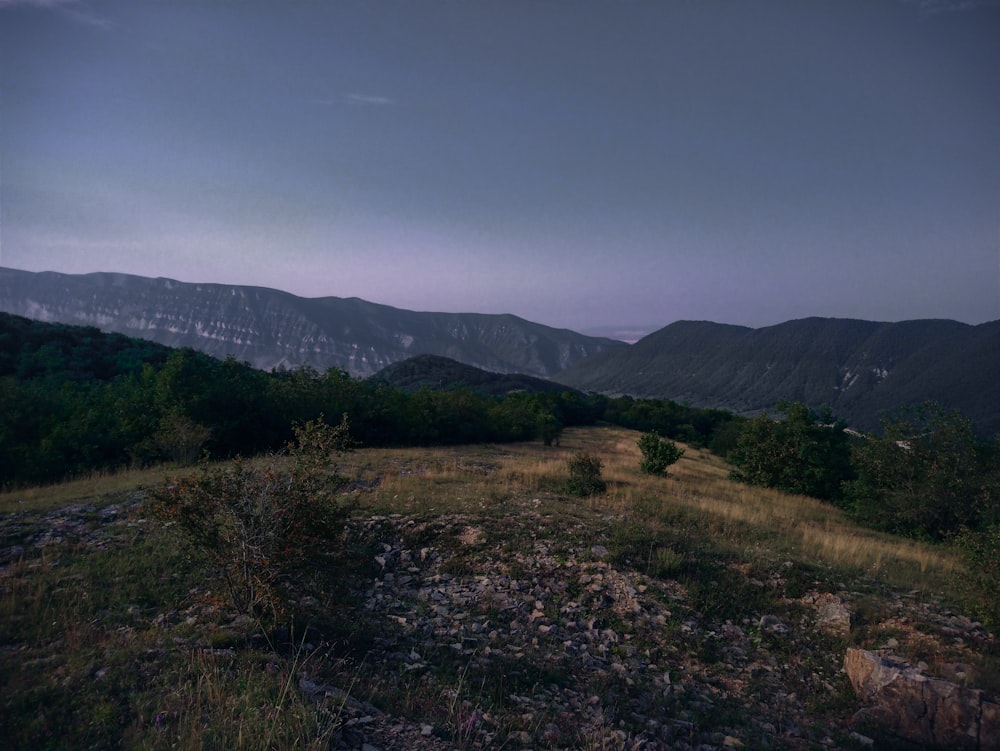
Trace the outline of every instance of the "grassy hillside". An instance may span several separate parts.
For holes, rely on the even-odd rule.
[[[484,748],[860,748],[878,730],[849,723],[859,705],[840,669],[847,646],[886,646],[942,676],[961,664],[967,683],[1000,688],[1000,649],[994,636],[970,619],[983,599],[950,551],[857,528],[829,504],[729,482],[723,461],[691,446],[665,479],[640,474],[636,432],[613,428],[567,429],[558,448],[536,443],[412,449],[364,449],[345,456],[339,469],[352,481],[343,493],[353,512],[322,591],[306,605],[326,616],[285,629],[267,629],[227,607],[223,585],[192,562],[174,534],[151,514],[145,490],[169,482],[167,470],[98,477],[70,485],[0,494],[0,744],[13,749],[208,748]],[[565,495],[566,459],[582,450],[602,458],[609,492],[586,500]],[[825,630],[817,603],[839,601],[855,616],[849,631]]]

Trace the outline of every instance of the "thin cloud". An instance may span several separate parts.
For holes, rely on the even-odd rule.
[[[30,6],[42,8],[52,8],[64,5],[74,4],[78,0],[0,0],[0,8],[5,8],[19,6]]]
[[[309,100],[312,104],[326,106],[342,105],[344,104],[361,106],[378,107],[396,105],[395,100],[383,96],[364,94],[351,92],[332,97],[316,97]]]
[[[344,101],[350,103],[371,106],[382,106],[394,104],[394,100],[382,96],[370,95],[355,93],[349,93],[344,96]]]
[[[109,28],[113,25],[110,20],[97,14],[85,3],[78,0],[0,0],[0,11],[6,8],[23,7],[36,8],[46,10],[51,10],[63,12],[79,23],[100,28]]]

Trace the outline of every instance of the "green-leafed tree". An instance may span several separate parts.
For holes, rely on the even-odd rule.
[[[554,443],[558,444],[558,442],[563,430],[563,425],[556,415],[551,412],[538,412],[536,424],[538,435],[546,446],[550,446]]]
[[[853,516],[866,525],[893,532],[933,539],[943,539],[965,528],[979,528],[998,521],[1000,505],[1000,461],[996,445],[977,441],[972,422],[956,411],[949,411],[934,403],[926,403],[896,413],[884,419],[882,436],[870,436],[855,448],[853,457],[858,477],[845,486],[845,505]]]
[[[732,475],[733,479],[755,485],[773,488],[786,492],[803,494],[826,500],[840,499],[842,483],[852,477],[849,439],[842,424],[833,420],[829,414],[819,416],[803,404],[795,402],[777,404],[777,410],[783,414],[783,419],[775,419],[764,413],[746,422],[730,458],[736,468]]]

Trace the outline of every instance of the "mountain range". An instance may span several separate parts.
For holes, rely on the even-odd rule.
[[[221,358],[231,356],[262,369],[286,367],[340,368],[355,376],[367,377],[394,366],[379,377],[409,387],[444,385],[459,382],[483,388],[493,379],[478,375],[465,366],[500,374],[523,374],[587,392],[669,399],[699,407],[717,407],[744,414],[770,409],[780,400],[802,401],[815,409],[826,405],[856,429],[877,429],[880,413],[931,399],[969,416],[983,435],[1000,434],[1000,320],[974,326],[947,320],[923,320],[888,323],[846,319],[808,318],[757,329],[709,322],[685,321],[673,323],[632,344],[545,326],[507,315],[412,312],[353,298],[303,298],[268,288],[194,283],[109,273],[75,275],[0,269],[0,310],[38,320],[91,326],[176,347],[190,347]],[[492,389],[539,388],[538,383],[513,381],[491,384]],[[438,356],[402,365],[420,354]]]
[[[311,367],[322,371],[335,366],[357,377],[369,376],[391,364],[422,354],[439,355],[495,373],[519,373],[547,379],[582,359],[606,349],[624,349],[624,342],[544,326],[510,315],[407,311],[354,298],[303,298],[268,288],[217,284],[198,284],[113,273],[74,275],[0,268],[0,311],[43,321],[91,326],[176,347],[189,347],[222,359],[229,356],[260,369]]]
[[[681,321],[654,332],[624,350],[594,355],[558,374],[555,380],[584,391],[671,399],[698,407],[718,407],[745,414],[770,409],[780,400],[799,401],[814,407],[830,406],[834,414],[861,430],[877,429],[881,413],[926,401],[936,401],[973,419],[983,434],[1000,433],[1000,320],[973,326],[949,320],[920,320],[891,323],[846,319],[808,318],[757,329],[707,322]]]

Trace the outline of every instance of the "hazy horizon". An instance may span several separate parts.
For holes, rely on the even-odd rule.
[[[1000,65],[1000,3],[993,0],[851,0],[811,3],[782,0],[618,3],[602,0],[455,4],[444,0],[316,3],[117,0],[0,0],[0,265],[32,271],[125,273],[197,283],[258,285],[306,297],[355,297],[408,310],[513,314],[544,325],[581,331],[661,328],[676,320],[705,320],[757,328],[812,316],[888,321],[940,318],[974,324],[1000,319]]]

